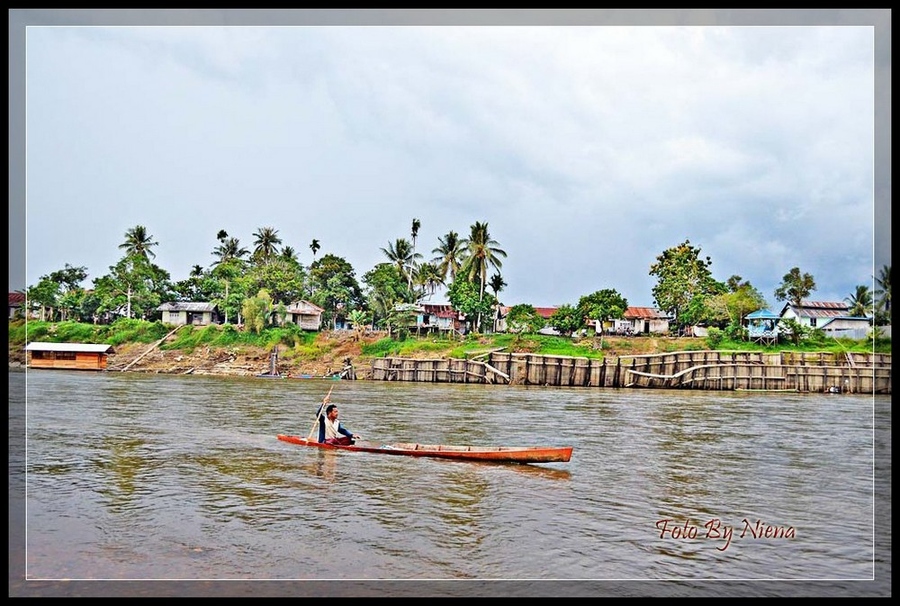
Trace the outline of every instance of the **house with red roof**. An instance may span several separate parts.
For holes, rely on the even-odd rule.
[[[9,292],[9,319],[24,318],[26,297],[24,293],[18,292]]]

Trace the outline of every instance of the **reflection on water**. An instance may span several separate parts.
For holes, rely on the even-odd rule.
[[[27,410],[28,574],[31,579],[789,579],[870,579],[874,554],[872,477],[873,437],[872,400],[865,397],[534,388],[358,382],[339,383],[331,394],[347,426],[375,441],[518,446],[573,445],[571,462],[535,465],[453,461],[305,448],[276,440],[277,433],[308,434],[319,401],[330,386],[322,382],[48,371],[28,374]],[[720,542],[689,531],[713,520],[739,528],[743,520],[796,530],[793,538],[734,537],[724,551]],[[659,533],[660,519],[685,529],[686,538]],[[889,409],[889,397],[874,402]]]

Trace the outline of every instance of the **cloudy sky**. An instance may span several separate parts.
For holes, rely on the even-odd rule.
[[[11,123],[24,133],[11,132],[10,290],[22,289],[68,264],[88,268],[87,288],[121,258],[125,231],[142,224],[158,243],[155,260],[175,281],[187,278],[194,264],[209,268],[222,228],[251,250],[256,230],[272,226],[306,265],[312,261],[311,241],[352,263],[358,278],[387,258],[381,250],[400,237],[410,239],[412,220],[420,220],[416,249],[429,261],[440,237],[452,230],[466,237],[473,222],[487,222],[491,236],[505,252],[503,304],[568,305],[599,289],[616,289],[634,306],[654,306],[649,268],[663,251],[688,240],[712,260],[713,277],[722,281],[737,274],[757,287],[775,308],[774,290],[793,266],[813,275],[818,286],[811,299],[841,301],[890,262],[890,169],[890,84],[890,11],[507,11],[422,13],[418,11],[216,11],[11,11],[11,42],[21,42],[21,63],[11,67]]]

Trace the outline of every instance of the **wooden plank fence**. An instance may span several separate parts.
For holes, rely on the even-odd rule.
[[[687,351],[600,359],[493,351],[476,357],[488,359],[419,359],[392,357],[379,358],[372,361],[372,380],[459,383],[540,385],[544,386],[732,390],[869,393],[891,394],[891,355],[885,354],[787,352],[773,353],[713,351]]]

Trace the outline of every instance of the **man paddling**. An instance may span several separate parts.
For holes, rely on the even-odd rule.
[[[318,437],[318,442],[327,444],[342,445],[352,445],[354,441],[360,439],[360,436],[343,427],[338,419],[339,412],[337,406],[329,403],[330,399],[327,395],[317,413],[319,426]],[[322,416],[322,406],[325,406],[325,414]]]

